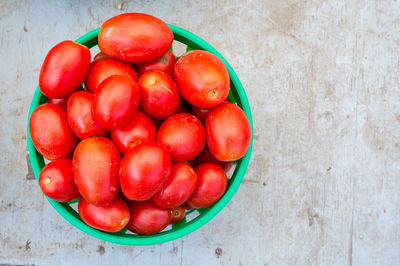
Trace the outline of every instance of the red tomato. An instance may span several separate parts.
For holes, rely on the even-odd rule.
[[[173,161],[184,161],[191,160],[200,153],[204,146],[205,142],[205,132],[204,127],[198,118],[190,114],[184,113],[179,113],[168,118],[161,126],[157,135],[157,142],[166,145],[171,155]]]
[[[48,97],[57,98],[66,96],[78,89],[84,80],[88,72],[91,58],[90,51],[86,46],[67,40],[58,44],[50,50],[45,59],[40,72],[39,81],[39,86],[43,94]]]
[[[117,232],[123,229],[128,223],[130,219],[130,211],[128,206],[121,195],[117,195],[115,199],[111,203],[106,206],[97,206],[90,203],[83,198],[80,199],[78,205],[78,211],[80,216],[85,223],[92,227],[102,231],[111,232]]]
[[[186,113],[190,114],[190,112],[187,108],[182,105],[181,105],[178,110],[175,114],[182,113]],[[159,120],[153,119],[155,125],[157,130],[161,127],[162,123],[166,120]]]
[[[132,201],[128,202],[129,207],[131,214],[131,218],[127,226],[127,229],[135,233],[145,235],[149,235],[157,233],[161,231],[171,223],[171,209],[162,208],[156,205],[153,201],[149,200],[142,202],[136,202]]]
[[[120,160],[120,155],[116,147],[109,139],[102,137],[93,137],[82,140],[78,145],[75,150],[72,161],[73,167],[73,171],[75,183],[81,195],[90,203],[99,206],[109,205],[116,196],[119,190],[118,172]]]
[[[107,135],[108,131],[95,122],[92,113],[94,99],[94,95],[86,91],[79,91],[73,93],[69,98],[68,103],[67,114],[69,123],[73,132],[81,139],[83,139],[94,136],[103,136]]]
[[[182,95],[187,101],[196,106],[203,107],[213,107],[219,105],[228,97],[230,80],[228,72],[223,62],[216,56],[209,52],[200,50],[192,50],[181,56],[177,61],[174,71],[174,78],[179,88]]]
[[[167,24],[157,18],[150,15],[138,13],[126,13],[114,17],[106,21],[101,27],[98,37],[98,43],[101,50],[110,57],[126,62],[133,63],[142,63],[154,61],[162,56],[171,47],[173,39],[173,34]]]
[[[192,167],[188,164],[184,163],[173,163],[172,166],[171,175],[168,181],[162,188],[162,189],[153,196],[153,201],[160,206],[166,208],[171,208],[176,207],[184,203],[190,196],[193,192],[196,186],[197,180],[197,176],[195,172]]]
[[[137,83],[129,77],[115,75],[108,78],[101,83],[97,89],[94,99],[94,105],[93,112],[95,121],[105,128],[110,129],[122,126],[128,123],[132,118],[136,112],[139,103],[140,93]]]
[[[204,125],[206,120],[206,119],[209,113],[212,109],[213,108],[209,108],[194,106],[192,106],[192,114],[198,118]]]
[[[94,93],[97,89],[101,82],[113,75],[119,75],[131,77],[132,79],[136,81],[138,80],[138,76],[136,72],[132,66],[128,64],[111,59],[99,59],[91,63],[90,69],[85,81],[85,86],[87,91]]]
[[[155,141],[156,136],[157,132],[153,120],[141,111],[137,109],[137,111],[130,122],[124,126],[112,129],[110,133],[110,136],[112,140],[116,145],[123,156],[130,148],[131,148],[143,142]]]
[[[69,159],[58,159],[47,164],[41,171],[39,177],[39,183],[42,190],[45,195],[50,198],[56,201],[61,202],[68,202],[77,199],[80,195],[75,185],[72,170],[72,161]]]
[[[159,58],[155,61],[147,63],[139,64],[136,65],[136,69],[140,77],[141,76],[146,72],[153,71],[161,71],[171,76],[173,75],[173,72],[176,60],[175,56],[171,50],[168,50],[163,56]]]
[[[205,208],[210,206],[217,202],[221,198],[225,191],[227,186],[227,177],[223,169],[219,165],[212,163],[205,163],[194,167],[198,178],[196,187],[192,195],[187,201],[190,207],[195,208]]]
[[[161,120],[166,118],[177,112],[179,108],[180,104],[180,96],[179,91],[175,83],[171,77],[167,74],[163,72],[159,71],[150,71],[152,72],[147,72],[141,76],[138,83],[140,90],[140,106],[144,112],[153,118]]]
[[[191,210],[193,208],[190,206],[189,205],[186,201],[183,205],[184,205],[186,211],[187,210]]]
[[[176,114],[180,113],[184,113],[191,114],[190,112],[187,108],[182,105],[181,105],[176,113]]]
[[[213,155],[220,161],[234,161],[239,159],[244,156],[249,146],[251,139],[251,130],[249,122],[245,114],[241,108],[232,103],[224,103],[213,109],[209,114],[206,120],[206,125],[207,145]]]
[[[68,157],[73,151],[77,143],[77,138],[73,133],[68,123],[66,111],[57,105],[51,104],[44,104],[37,107],[31,114],[29,125],[29,129],[33,144],[40,154],[41,153],[46,159],[53,160]]]
[[[104,53],[100,51],[99,53],[94,56],[96,57],[94,57],[92,62],[102,59],[110,59],[110,57],[105,54]]]
[[[162,188],[169,178],[171,173],[171,159],[167,150],[160,144],[152,142],[154,143],[143,143],[135,146],[126,153],[121,162],[119,172],[119,178],[121,186],[121,189],[126,198],[133,200],[140,201],[148,200],[149,199]]]
[[[172,209],[172,217],[171,224],[174,224],[182,220],[185,216],[185,212],[186,212],[184,203],[183,205],[178,206]]]
[[[67,104],[69,97],[69,95],[66,96],[58,98],[48,98],[48,103],[57,105],[65,110],[67,110]]]
[[[200,154],[193,159],[195,165],[198,165],[206,162],[210,162],[215,163],[219,165],[223,168],[225,172],[227,172],[232,168],[233,164],[233,162],[224,162],[220,161],[217,159],[215,157],[209,150],[206,144],[205,146]]]
[[[68,100],[70,96],[71,95],[68,95],[63,97],[57,98],[48,98],[48,103],[54,104],[59,106],[65,110],[67,110],[67,106]],[[78,91],[83,91],[83,87],[81,86],[79,86],[77,90]]]

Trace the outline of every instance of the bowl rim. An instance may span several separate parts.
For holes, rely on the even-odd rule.
[[[223,56],[217,50],[204,40],[192,33],[184,29],[174,25],[168,24],[174,35],[174,40],[184,42],[192,49],[200,49],[208,51],[214,54],[220,58],[228,69],[231,83],[236,89],[231,91],[235,94],[239,106],[241,106],[249,121],[251,129],[251,139],[249,147],[246,154],[238,162],[234,174],[235,178],[229,181],[230,183],[229,187],[219,201],[212,206],[204,209],[197,210],[201,215],[188,222],[183,226],[173,227],[173,232],[167,231],[153,235],[147,236],[131,234],[127,235],[121,232],[115,233],[110,233],[98,230],[91,227],[84,223],[68,203],[60,203],[46,197],[49,202],[60,215],[75,227],[84,232],[96,238],[117,244],[139,246],[159,244],[165,242],[177,239],[189,234],[203,226],[218,214],[227,204],[236,192],[243,179],[249,163],[252,149],[253,137],[253,125],[251,111],[246,93],[238,77],[233,69]],[[30,162],[37,182],[41,169],[44,165],[43,157],[36,150],[31,139],[29,128],[29,123],[31,114],[44,98],[40,90],[39,86],[37,86],[29,111],[27,126],[27,143]],[[98,28],[87,33],[75,41],[91,48],[97,44],[97,38],[100,28]]]

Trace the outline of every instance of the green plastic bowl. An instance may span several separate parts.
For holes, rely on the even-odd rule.
[[[227,190],[221,199],[215,204],[208,208],[188,211],[184,219],[170,228],[154,235],[146,236],[133,234],[126,232],[126,229],[116,233],[109,233],[97,230],[85,224],[81,219],[78,214],[70,205],[76,203],[76,201],[69,203],[60,203],[48,198],[48,200],[58,213],[74,226],[86,233],[92,236],[106,241],[124,245],[133,245],[137,246],[158,244],[180,238],[198,229],[209,221],[223,209],[235,193],[243,179],[250,160],[253,137],[252,133],[251,143],[245,156],[237,161],[235,170],[232,176],[228,182]],[[181,42],[187,46],[187,50],[199,49],[206,50],[216,55],[223,61],[227,68],[230,76],[231,86],[229,97],[231,101],[238,104],[244,111],[250,123],[252,132],[253,133],[253,128],[251,112],[247,97],[242,85],[239,79],[232,68],[229,64],[218,51],[205,41],[196,35],[174,25],[169,25],[174,34],[175,41]],[[46,102],[47,98],[43,95],[38,86],[32,100],[29,112],[27,134],[27,142],[30,160],[35,177],[38,180],[41,169],[44,167],[44,160],[41,154],[37,152],[32,142],[29,132],[29,121],[32,111],[39,105]],[[91,48],[98,44],[98,34],[100,29],[96,29],[77,39],[76,41]],[[188,215],[193,219],[187,219]]]

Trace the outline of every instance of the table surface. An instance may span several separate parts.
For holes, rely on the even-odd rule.
[[[399,59],[400,37],[400,1],[299,1],[295,0],[275,1],[138,1],[23,1],[1,0],[0,5],[0,122],[0,264],[71,265],[344,265],[400,265],[400,64]],[[222,53],[235,69],[245,88],[252,108],[254,123],[254,141],[252,157],[245,179],[230,203],[208,224],[191,234],[178,240],[156,246],[140,247],[119,246],[92,238],[72,226],[55,212],[43,196],[29,168],[26,144],[26,125],[29,105],[36,86],[42,61],[50,48],[64,39],[74,39],[99,26],[109,17],[128,11],[149,13],[201,36]]]

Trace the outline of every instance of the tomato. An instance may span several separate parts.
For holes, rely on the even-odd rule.
[[[155,125],[151,118],[149,117],[138,109],[130,122],[124,126],[112,129],[110,133],[110,136],[112,140],[116,145],[123,156],[130,148],[132,148],[144,141],[146,142],[155,141],[156,135],[157,133]]]
[[[93,112],[95,121],[103,127],[109,129],[110,129],[122,126],[128,123],[136,112],[139,103],[140,93],[137,83],[129,77],[114,75],[103,81],[99,86],[95,94]]]
[[[68,157],[73,151],[77,143],[77,138],[73,133],[68,123],[66,111],[57,105],[51,104],[43,104],[35,108],[31,115],[29,125],[29,129],[33,144],[38,151],[40,153],[49,160],[53,160]]]
[[[98,59],[92,62],[90,69],[85,81],[85,86],[87,91],[94,93],[97,89],[101,82],[113,75],[118,75],[127,76],[131,78],[136,81],[138,80],[138,76],[136,72],[132,66],[128,64],[111,59]]]
[[[192,195],[187,201],[190,207],[195,208],[203,208],[208,207],[214,204],[221,198],[225,191],[227,186],[227,177],[223,169],[218,165],[214,163],[204,163],[195,167],[195,169],[198,178],[196,187]]]
[[[124,156],[121,162],[119,172],[119,178],[121,186],[121,189],[125,197],[132,200],[141,201],[148,200],[164,186],[170,177],[171,171],[171,159],[169,153],[163,145],[154,142],[152,143],[144,143],[137,145],[128,151]]]
[[[70,96],[71,95],[68,95],[63,97],[57,98],[48,98],[48,103],[54,104],[59,106],[65,110],[67,110],[67,106],[68,100]],[[83,91],[83,87],[81,86],[79,86],[77,90],[78,91]]]
[[[215,163],[219,165],[223,168],[225,172],[227,172],[232,168],[233,164],[233,162],[224,162],[220,161],[217,159],[215,157],[210,151],[207,146],[206,144],[205,146],[199,155],[194,158],[193,160],[195,165],[198,165],[206,162],[210,162]]]
[[[102,231],[111,232],[117,232],[123,229],[128,223],[130,219],[130,211],[128,206],[121,195],[117,195],[115,199],[111,203],[106,206],[97,206],[90,203],[83,198],[80,199],[78,205],[78,211],[80,216],[85,223],[92,227]]]
[[[190,112],[187,108],[182,105],[181,105],[178,110],[175,114],[182,113],[186,113],[190,114]],[[166,120],[157,120],[155,119],[153,120],[157,130],[161,127],[162,123]]]
[[[120,160],[120,155],[116,147],[109,139],[102,137],[93,137],[82,140],[78,145],[75,150],[72,161],[73,168],[73,172],[75,183],[82,197],[92,204],[99,206],[104,206],[110,204],[117,194],[119,190],[118,172]]]
[[[190,206],[189,205],[186,201],[183,205],[184,205],[186,211],[187,210],[191,210],[193,208]]]
[[[166,145],[171,155],[173,161],[184,161],[191,160],[200,153],[204,146],[205,142],[205,132],[204,127],[198,118],[190,114],[184,113],[179,113],[168,118],[161,126],[157,135],[157,142]]]
[[[205,124],[206,118],[209,113],[212,109],[213,108],[209,108],[194,106],[192,106],[192,114],[198,118],[204,124]]]
[[[190,112],[185,106],[181,105],[176,113],[176,114],[180,113],[184,113],[191,114]]]
[[[110,57],[105,54],[104,53],[100,51],[100,52],[95,55],[95,57],[94,57],[92,62],[102,59],[110,59]]]
[[[81,139],[83,139],[94,136],[103,136],[107,135],[108,131],[107,129],[103,128],[98,124],[94,120],[92,113],[94,98],[94,94],[84,91],[73,92],[69,98],[68,103],[67,114],[69,123],[73,132]]]
[[[133,63],[142,63],[154,61],[162,56],[171,47],[173,39],[173,34],[169,27],[161,20],[150,15],[139,13],[126,13],[114,17],[106,21],[101,27],[98,37],[98,43],[101,50],[110,57],[126,62]]]
[[[174,79],[179,88],[182,95],[187,101],[196,106],[209,108],[219,105],[228,97],[230,80],[228,72],[223,62],[216,56],[209,52],[200,50],[193,50],[184,54],[177,60],[174,71]]]
[[[188,164],[184,163],[173,163],[172,166],[171,175],[167,183],[163,186],[161,190],[154,195],[152,199],[158,205],[165,208],[171,208],[176,207],[184,203],[190,196],[193,192],[196,186],[197,180],[197,176],[195,172],[192,167]]]
[[[168,209],[160,207],[150,200],[146,201],[140,202],[129,201],[128,204],[130,210],[131,216],[130,220],[127,226],[127,229],[135,233],[145,235],[149,235],[157,233],[161,231],[168,226],[171,222],[171,209]]]
[[[40,72],[39,81],[39,86],[43,94],[48,97],[57,98],[66,96],[78,89],[84,80],[88,72],[91,58],[90,51],[86,46],[68,40],[60,43],[53,47],[46,56]]]
[[[185,216],[185,212],[186,212],[184,203],[183,205],[178,206],[174,208],[172,208],[172,217],[171,224],[174,224],[182,220]]]
[[[149,62],[150,63],[136,64],[135,68],[140,77],[141,76],[146,72],[153,71],[161,71],[171,76],[173,75],[173,72],[176,60],[175,56],[171,50],[168,50],[166,53],[155,61]]]
[[[67,104],[69,97],[69,95],[66,96],[58,98],[48,98],[48,103],[57,105],[65,110],[67,110]]]
[[[47,164],[41,171],[39,177],[39,183],[42,190],[45,195],[50,198],[56,201],[61,202],[68,202],[77,199],[80,195],[75,185],[72,170],[72,161],[69,159],[58,159]]]
[[[206,125],[207,145],[212,154],[220,161],[234,161],[239,159],[244,156],[250,144],[251,138],[251,130],[249,122],[243,110],[238,106],[232,103],[224,103],[213,109],[209,114],[206,120]]]
[[[171,77],[167,74],[163,72],[159,71],[150,71],[152,72],[147,72],[141,76],[138,83],[140,90],[140,106],[144,112],[153,118],[161,120],[166,118],[177,112],[179,108],[180,104],[180,96],[179,91],[175,83]]]

